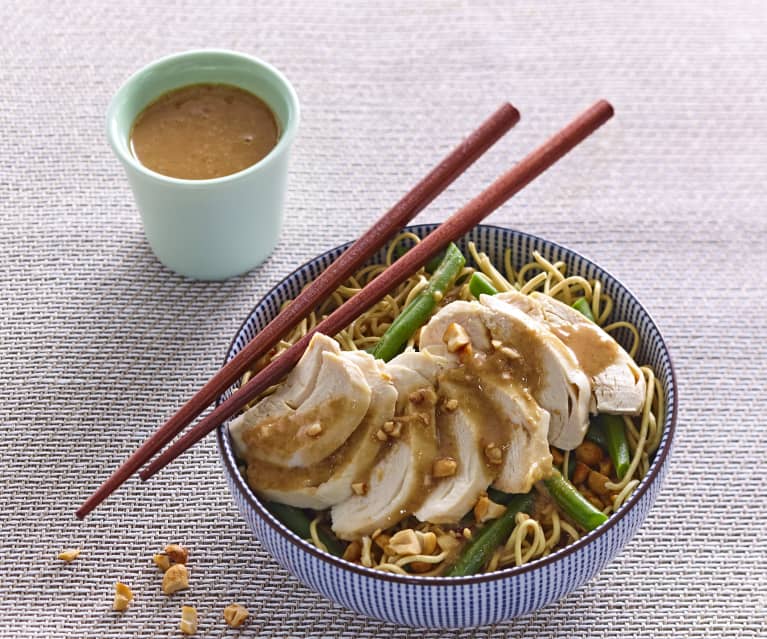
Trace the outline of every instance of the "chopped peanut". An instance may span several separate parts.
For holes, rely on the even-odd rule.
[[[471,342],[468,334],[464,328],[459,324],[455,323],[451,323],[446,329],[443,335],[443,340],[446,344],[449,352],[454,353],[468,346]]]
[[[196,633],[198,626],[198,617],[196,608],[189,606],[182,606],[181,615],[180,628],[181,632],[187,635],[192,635]]]
[[[466,527],[465,527],[462,532],[463,537],[468,540],[471,540],[472,536],[472,532],[470,528]]]
[[[506,510],[505,506],[496,503],[489,499],[486,494],[481,494],[473,510],[477,522],[483,522],[500,517]]]
[[[593,470],[589,473],[587,482],[590,489],[599,496],[608,496],[610,491],[606,488],[605,484],[609,481],[608,477],[596,471]]]
[[[603,455],[601,447],[597,444],[588,440],[581,443],[575,450],[575,455],[577,460],[591,467],[597,466],[602,459]]]
[[[508,346],[502,346],[497,350],[508,359],[513,360],[521,359],[521,355],[519,351],[515,349]]]
[[[162,572],[166,572],[170,566],[170,559],[168,555],[164,553],[153,554],[153,561],[158,567]]]
[[[249,615],[247,609],[241,605],[237,604],[231,604],[224,609],[223,616],[229,626],[234,628],[241,626]]]
[[[489,462],[496,465],[501,464],[503,460],[503,452],[496,444],[492,442],[485,446],[484,452]]]
[[[414,391],[409,394],[409,402],[416,404],[423,402],[426,396],[425,389],[419,389]]]
[[[447,411],[451,412],[457,409],[459,405],[459,403],[456,399],[452,398],[447,400],[444,403],[444,407]]]
[[[351,486],[354,493],[359,496],[364,496],[367,492],[367,484],[364,482],[354,482]]]
[[[416,535],[421,545],[421,553],[429,555],[433,553],[437,545],[437,538],[435,533],[430,531],[431,532],[424,533],[420,531],[416,531]]]
[[[164,550],[171,562],[182,564],[186,564],[188,559],[188,549],[178,544],[170,544],[165,546]]]
[[[356,540],[349,543],[345,550],[343,555],[343,559],[350,561],[358,561],[361,556],[361,552],[362,548],[361,543],[357,540]]]
[[[113,610],[122,612],[126,610],[134,597],[132,590],[125,584],[118,581],[115,585],[115,595],[113,603]]]
[[[385,432],[381,429],[379,429],[375,434],[376,438],[380,441],[386,441],[388,437],[387,436],[386,432]]]
[[[460,543],[455,537],[449,534],[444,534],[437,537],[437,543],[441,550],[445,551],[449,551],[457,547]]]
[[[389,534],[379,533],[378,535],[374,535],[373,538],[374,543],[382,550],[386,553],[386,548],[389,543],[391,538]]]
[[[78,549],[68,549],[64,550],[58,554],[58,559],[62,560],[69,563],[75,560],[80,555],[81,551],[78,547]]]
[[[392,433],[395,427],[395,422],[390,420],[384,423],[382,427],[383,431],[388,434]]]
[[[183,564],[174,564],[166,571],[163,578],[162,586],[163,594],[170,595],[180,590],[186,589],[189,587],[188,578],[188,568]]]
[[[389,548],[393,554],[402,555],[416,555],[421,553],[421,545],[415,531],[411,529],[405,529],[399,531],[392,536],[389,542]]]
[[[572,483],[576,485],[582,484],[587,478],[590,471],[588,466],[581,462],[577,462],[572,476]]]
[[[319,422],[315,422],[308,426],[305,431],[307,436],[312,437],[318,437],[322,432],[322,426]]]
[[[457,467],[457,461],[451,457],[443,457],[435,460],[432,467],[432,476],[439,478],[455,475]]]

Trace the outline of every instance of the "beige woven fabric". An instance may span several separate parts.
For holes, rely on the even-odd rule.
[[[544,137],[599,96],[611,99],[618,115],[598,135],[492,216],[491,221],[538,233],[580,250],[624,280],[653,313],[673,348],[680,382],[681,418],[671,472],[655,508],[633,542],[601,575],[565,599],[525,618],[460,636],[623,637],[767,637],[767,503],[763,480],[766,444],[767,296],[762,266],[767,248],[767,124],[767,17],[764,2],[732,2],[576,3],[387,2],[378,7],[351,2],[182,2],[83,3],[65,1],[2,3],[0,39],[0,492],[0,637],[176,637],[181,603],[198,606],[201,637],[239,636],[440,637],[448,633],[412,631],[361,618],[322,599],[285,573],[261,548],[238,516],[225,486],[214,443],[208,440],[146,486],[133,481],[82,524],[75,521],[73,510],[128,453],[216,370],[240,321],[267,289],[306,258],[357,235],[505,98],[516,103],[524,120],[418,220],[441,220]],[[283,69],[297,87],[305,116],[294,151],[283,241],[264,266],[224,283],[193,283],[164,270],[148,249],[124,174],[106,145],[103,124],[107,102],[127,75],[160,55],[201,46],[232,48],[261,56]],[[191,590],[165,599],[150,555],[171,540],[191,548]],[[221,610],[236,600],[255,613],[244,631],[227,631]],[[137,599],[123,616],[110,612],[113,583],[119,579],[131,584]],[[82,556],[69,566],[55,560],[59,549],[81,546]]]

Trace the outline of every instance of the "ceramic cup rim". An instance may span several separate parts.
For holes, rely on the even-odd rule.
[[[185,51],[164,56],[153,61],[136,71],[125,80],[112,97],[107,110],[106,123],[107,138],[114,153],[124,165],[151,179],[162,183],[192,187],[204,187],[229,183],[243,179],[264,168],[274,161],[285,151],[290,148],[297,131],[300,119],[300,106],[297,94],[292,84],[280,70],[262,59],[251,55],[227,49],[207,48]],[[193,179],[177,178],[159,173],[144,166],[129,150],[127,145],[119,142],[117,138],[127,139],[130,133],[118,124],[117,115],[130,92],[135,90],[142,79],[154,72],[169,68],[180,61],[187,60],[202,60],[211,57],[219,57],[225,66],[225,59],[250,63],[261,72],[274,77],[281,86],[289,106],[287,118],[283,125],[278,142],[263,159],[239,171],[220,177],[205,179]],[[153,99],[159,98],[164,92],[159,92]],[[138,113],[131,118],[131,125]],[[166,91],[174,90],[171,85]]]

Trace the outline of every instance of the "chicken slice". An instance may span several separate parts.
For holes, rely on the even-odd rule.
[[[512,379],[522,382],[522,387],[530,393],[540,406],[550,413],[548,439],[550,443],[564,450],[571,450],[582,442],[588,427],[589,403],[591,392],[589,379],[581,369],[572,352],[542,324],[515,307],[494,296],[482,295],[480,303],[493,311],[488,317],[488,327],[492,336],[510,350],[505,351],[509,357],[509,369]]]
[[[243,439],[244,432],[254,425],[266,420],[273,416],[285,413],[301,404],[313,391],[322,362],[323,352],[340,353],[340,347],[336,341],[322,334],[317,333],[312,338],[306,350],[295,367],[275,392],[263,399],[246,412],[231,421],[229,428],[235,451],[240,458],[245,459],[248,448]]]
[[[438,348],[444,349],[449,327],[453,324],[458,324],[466,333],[472,345],[475,350],[487,351],[491,350],[491,337],[487,328],[486,319],[489,313],[485,307],[475,302],[455,301],[440,309],[421,330],[419,341],[419,350],[424,350]],[[454,361],[461,356],[454,352],[448,356]]]
[[[547,438],[550,418],[549,413],[538,405],[536,401],[527,393],[513,384],[500,384],[489,381],[484,388],[489,400],[499,413],[505,416],[508,424],[508,435],[503,447],[504,455],[500,471],[493,484],[495,488],[508,493],[528,493],[536,481],[550,477],[552,472],[552,458]]]
[[[400,431],[390,436],[378,460],[365,481],[365,493],[352,497],[332,507],[332,528],[336,535],[345,540],[357,539],[376,530],[391,527],[418,508],[424,499],[436,450],[435,409],[437,400],[434,385],[435,362],[428,354],[408,353],[395,358],[385,366],[398,392],[395,426]]]
[[[344,351],[339,356],[356,364],[362,372],[371,389],[371,404],[361,423],[341,447],[317,464],[303,468],[285,468],[264,462],[252,463],[248,468],[248,483],[264,498],[302,508],[324,509],[348,499],[353,493],[352,486],[365,480],[383,443],[375,435],[394,415],[397,393],[383,362],[362,351]]]
[[[590,379],[592,387],[592,412],[619,414],[639,414],[643,406],[646,390],[645,379],[636,363],[620,345],[607,333],[570,306],[547,295],[535,292],[528,296],[515,292],[502,293],[496,297],[520,308],[531,316],[544,322],[555,335],[572,351],[581,367]]]
[[[264,461],[284,467],[303,467],[315,464],[329,455],[343,444],[361,422],[367,411],[371,400],[371,389],[357,365],[332,352],[322,352],[322,361],[314,387],[304,401],[295,409],[285,402],[267,397],[237,419],[243,421],[244,425],[236,425],[236,429],[246,449],[245,459],[249,464]]]
[[[414,514],[420,520],[435,523],[457,523],[474,505],[479,497],[493,480],[495,470],[488,464],[483,452],[484,448],[482,422],[459,404],[460,405],[452,411],[440,410],[437,418],[438,436],[440,440],[440,457],[444,454],[455,462],[455,474],[443,477],[432,477],[433,484],[426,498]],[[449,384],[441,383],[440,388],[441,393],[453,398],[459,396],[460,389],[451,388]]]

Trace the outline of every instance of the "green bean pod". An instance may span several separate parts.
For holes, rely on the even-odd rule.
[[[568,481],[564,478],[558,470],[554,469],[552,476],[543,482],[552,497],[564,512],[585,529],[589,531],[593,530],[606,521],[608,517],[596,508]]]
[[[590,421],[590,425],[585,436],[586,439],[597,444],[606,451],[608,451],[608,444],[603,423],[600,421],[599,416],[593,416]]]
[[[593,314],[591,306],[588,302],[585,297],[580,297],[572,304],[572,308],[578,311],[588,319],[596,324],[596,320]]]
[[[491,281],[487,276],[480,272],[474,272],[471,277],[469,284],[469,289],[471,293],[475,298],[479,298],[481,294],[494,295],[498,294],[499,291],[496,289]]]
[[[509,499],[506,511],[498,518],[486,524],[483,528],[476,532],[474,536],[463,549],[456,563],[444,574],[448,577],[457,577],[475,574],[485,565],[497,548],[504,543],[514,529],[516,515],[520,512],[531,513],[533,506],[533,496],[529,493],[524,495],[515,495]]]
[[[387,361],[397,355],[410,338],[422,325],[426,323],[444,295],[454,282],[465,265],[465,259],[460,250],[454,244],[450,244],[447,249],[444,258],[430,279],[427,287],[411,301],[389,327],[374,348],[373,354],[376,358]]]
[[[276,502],[264,502],[264,506],[290,530],[303,539],[311,539],[310,525],[312,520],[303,510],[292,506]],[[340,557],[344,553],[345,545],[333,535],[326,531],[322,527],[318,526],[317,531],[319,539],[325,546],[329,553]]]
[[[630,465],[631,459],[629,446],[625,431],[625,426],[623,418],[618,415],[600,414],[599,419],[604,431],[607,446],[606,447],[611,459],[619,479],[623,479]]]

